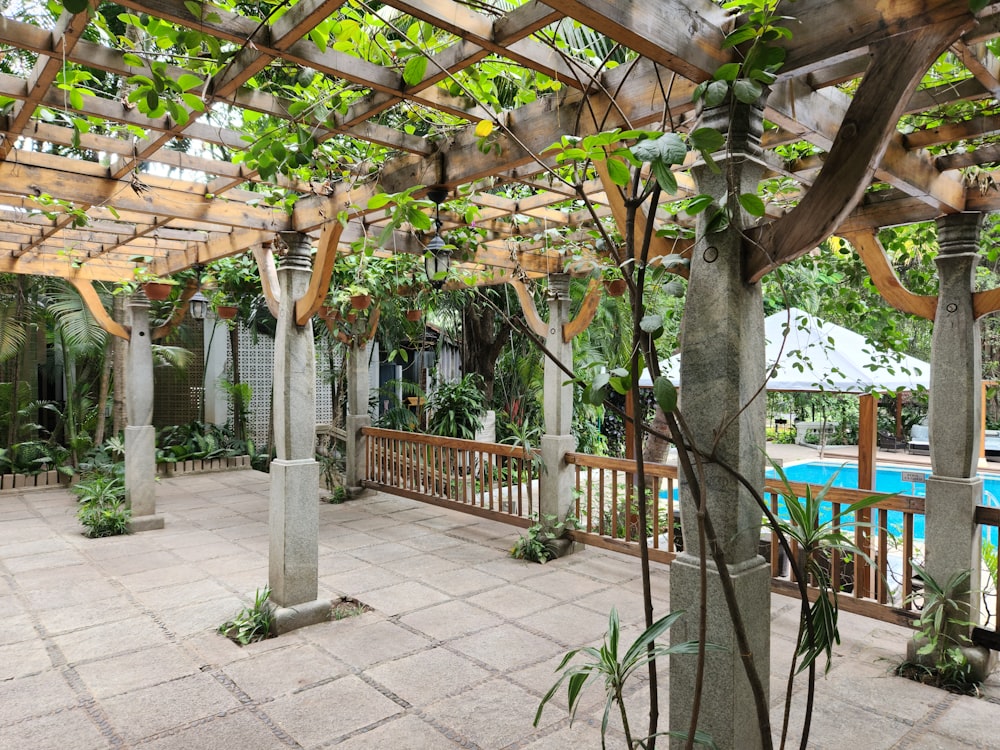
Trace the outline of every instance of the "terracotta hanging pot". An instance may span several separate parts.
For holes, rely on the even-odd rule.
[[[627,288],[625,280],[620,278],[618,279],[610,279],[604,281],[605,288],[610,297],[619,297],[623,295]]]
[[[420,320],[423,314],[423,310],[417,309],[410,309],[412,310],[407,310],[405,314],[408,321],[415,322]]]
[[[353,308],[357,310],[366,310],[371,304],[372,299],[370,294],[358,294],[350,297],[350,303]]]
[[[147,282],[142,285],[147,298],[154,301],[162,301],[169,298],[173,285],[161,282]]]
[[[226,320],[231,320],[236,317],[238,310],[237,306],[225,305],[218,305],[216,308],[216,314],[219,319]]]

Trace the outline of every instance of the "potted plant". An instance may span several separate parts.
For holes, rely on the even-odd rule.
[[[609,296],[614,297],[620,297],[627,291],[627,285],[618,268],[607,269],[604,273],[604,287]]]
[[[350,305],[355,310],[366,310],[372,304],[372,296],[368,287],[360,284],[351,284],[347,289]]]
[[[145,266],[136,267],[134,274],[137,282],[142,288],[147,298],[152,301],[162,301],[169,298],[173,289],[177,284],[176,280],[155,275]]]

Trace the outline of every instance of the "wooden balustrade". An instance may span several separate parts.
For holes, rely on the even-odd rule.
[[[513,447],[365,427],[368,442],[365,486],[507,522],[523,528],[531,524],[537,511],[537,453]],[[570,453],[565,460],[577,468],[574,513],[580,527],[568,533],[573,541],[639,556],[639,533],[645,533],[651,560],[668,563],[684,548],[679,522],[677,467],[671,465],[645,464],[648,489],[646,523],[640,523],[637,505],[635,461]],[[915,580],[911,560],[923,558],[922,539],[913,539],[917,518],[924,514],[924,498],[893,494],[871,507],[870,526],[856,526],[851,519],[841,519],[839,529],[867,553],[869,560],[835,553],[822,563],[837,588],[838,604],[842,609],[896,624],[908,624],[918,613],[920,580]],[[792,568],[765,525],[760,550],[772,569],[772,591],[798,597],[800,593]],[[842,509],[871,495],[871,491],[830,487],[823,503],[823,518],[838,518]],[[995,584],[984,595],[983,627],[976,630],[977,640],[988,644],[1000,639],[996,633],[1000,595]],[[777,479],[766,479],[763,494],[773,514],[782,516],[784,485]],[[1000,508],[978,507],[975,521],[984,527],[984,536],[1000,526]],[[804,497],[808,485],[791,481],[791,491]],[[816,596],[815,581],[807,581],[811,598]],[[791,555],[797,558],[800,549],[792,542]]]
[[[524,527],[531,525],[536,509],[537,453],[519,447],[365,427],[362,432],[367,438],[366,467],[364,486],[448,507],[456,507],[467,512]]]

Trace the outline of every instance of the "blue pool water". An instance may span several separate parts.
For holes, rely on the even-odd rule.
[[[856,463],[808,462],[782,467],[789,481],[823,485],[835,475],[833,486],[856,489],[858,474]],[[924,482],[903,482],[902,473],[921,473],[926,479],[931,473],[908,467],[896,467],[889,466],[877,468],[874,493],[893,493],[924,497],[926,488]],[[991,507],[1000,507],[1000,478],[984,475],[984,490],[982,504]],[[887,512],[887,519],[890,530],[897,535],[901,534],[903,521],[901,512]],[[924,539],[924,519],[922,515],[914,515],[914,539]],[[997,545],[997,528],[989,527],[984,530],[984,538]],[[827,520],[832,510],[827,503],[824,508]],[[766,474],[771,478],[776,478],[776,473],[770,468]]]

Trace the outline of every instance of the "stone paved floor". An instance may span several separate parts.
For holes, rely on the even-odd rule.
[[[267,475],[248,470],[165,479],[158,487],[158,509],[166,518],[166,529],[125,537],[91,541],[80,534],[72,495],[59,489],[0,493],[0,749],[127,748],[212,750],[288,748],[497,749],[598,748],[602,696],[589,691],[573,726],[569,726],[562,696],[545,712],[539,730],[531,725],[540,698],[553,682],[553,668],[566,650],[600,640],[612,605],[620,610],[630,640],[640,631],[640,587],[635,559],[592,549],[542,567],[513,560],[505,554],[517,535],[509,527],[391,496],[377,495],[338,506],[320,504],[320,596],[354,596],[374,608],[367,614],[314,626],[241,649],[214,630],[246,603],[267,579]],[[908,634],[902,629],[844,613],[842,639],[827,679],[821,680],[810,748],[1000,748],[1000,708],[995,701],[958,697],[888,675]],[[773,721],[779,724],[784,702],[783,679],[794,637],[796,601],[773,597]],[[658,613],[666,612],[668,569],[655,565],[654,590]],[[631,711],[640,724],[645,685],[632,685]],[[611,727],[608,747],[623,747],[618,729]],[[801,715],[801,694],[793,703],[793,717]]]

